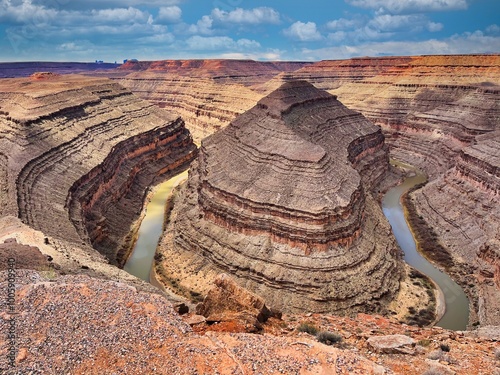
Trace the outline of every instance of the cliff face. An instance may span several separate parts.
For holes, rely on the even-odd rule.
[[[238,115],[253,107],[263,94],[253,91],[253,86],[265,83],[281,72],[290,72],[301,68],[311,63],[293,62],[261,62],[249,60],[170,60],[138,62],[128,62],[119,68],[120,74],[115,73],[109,74],[140,97],[181,115],[197,143],[220,128],[224,127]]]
[[[146,189],[160,175],[166,176],[188,165],[197,150],[181,120],[138,98],[121,86],[106,79],[94,79],[78,76],[58,76],[48,75],[37,79],[21,79],[3,80],[0,92],[0,129],[2,135],[0,142],[2,189],[0,209],[2,215],[18,216],[25,223],[49,236],[78,244],[92,244],[114,263],[124,237],[142,207],[142,199]]]
[[[238,115],[249,109],[262,97],[242,84],[231,82],[223,83],[215,81],[213,77],[199,76],[186,76],[175,73],[162,73],[147,71],[130,73],[118,79],[119,83],[132,91],[137,95],[171,112],[176,113],[182,117],[197,143],[202,139],[225,126]]]
[[[472,143],[476,135],[492,131],[498,126],[499,108],[498,104],[500,77],[500,55],[482,56],[424,56],[407,58],[405,62],[401,61],[378,75],[327,89],[338,96],[348,106],[363,113],[366,117],[382,127],[392,152],[395,157],[421,167],[433,177],[453,166],[455,157],[462,148]]]
[[[461,150],[455,161],[455,166],[419,190],[411,194],[419,212],[439,235],[439,241],[452,255],[454,263],[452,272],[456,278],[468,291],[477,314],[474,319],[484,325],[500,325],[500,288],[498,284],[498,262],[500,223],[500,208],[498,204],[500,193],[500,131],[495,131],[477,137],[472,145]]]
[[[386,222],[370,191],[384,175],[388,167],[388,155],[380,129],[369,122],[359,114],[346,108],[332,96],[303,81],[285,84],[235,120],[228,127],[203,141],[198,161],[193,163],[188,181],[174,210],[177,218],[174,227],[173,247],[164,246],[164,259],[171,259],[172,253],[194,261],[189,266],[206,280],[221,270],[236,276],[240,284],[265,297],[271,306],[288,311],[326,311],[379,310],[389,301],[397,290],[401,271],[399,254]]]

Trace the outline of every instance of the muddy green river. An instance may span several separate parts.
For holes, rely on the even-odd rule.
[[[420,254],[417,250],[414,238],[406,222],[403,209],[400,198],[403,194],[414,186],[420,183],[425,182],[426,178],[424,174],[415,169],[405,165],[415,171],[415,176],[406,178],[403,183],[389,190],[384,197],[382,204],[383,211],[391,225],[394,234],[399,245],[404,252],[404,260],[410,265],[431,278],[440,289],[445,301],[445,313],[436,325],[445,328],[455,330],[465,330],[468,322],[469,314],[469,306],[468,299],[461,287],[456,283],[447,275],[435,267]]]
[[[153,191],[149,201],[146,206],[146,213],[142,220],[138,233],[138,237],[131,254],[124,267],[125,271],[136,276],[146,281],[150,282],[150,275],[157,246],[163,231],[163,226],[166,202],[171,193],[172,189],[181,181],[187,178],[188,171],[186,171],[156,186]]]

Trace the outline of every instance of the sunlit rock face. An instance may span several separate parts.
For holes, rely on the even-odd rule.
[[[384,176],[388,166],[388,154],[381,131],[357,112],[349,110],[334,97],[304,81],[288,82],[258,102],[256,106],[234,120],[228,127],[203,141],[198,159],[193,163],[187,183],[175,208],[177,218],[174,226],[173,253],[184,253],[192,259],[191,267],[207,277],[221,271],[228,272],[237,278],[238,283],[265,297],[269,305],[288,311],[327,311],[380,310],[397,291],[400,274],[400,256],[385,218],[370,192]]]

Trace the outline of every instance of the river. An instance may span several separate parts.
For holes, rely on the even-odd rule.
[[[435,267],[417,251],[415,240],[406,221],[400,197],[407,191],[419,183],[425,182],[426,178],[425,174],[407,165],[395,163],[397,165],[402,166],[415,172],[414,176],[406,178],[403,183],[389,190],[385,195],[382,202],[383,211],[389,222],[398,243],[404,253],[404,260],[410,265],[431,278],[440,289],[445,298],[445,313],[436,325],[447,329],[456,330],[465,330],[469,319],[469,305],[467,297],[460,286],[456,283],[446,274],[442,272]]]
[[[415,176],[406,178],[404,182],[388,191],[385,195],[382,204],[383,211],[389,222],[399,245],[404,252],[404,260],[409,264],[432,279],[440,289],[445,298],[445,313],[436,325],[445,328],[455,330],[465,330],[468,322],[469,310],[468,300],[462,289],[446,274],[437,269],[417,251],[415,241],[406,221],[400,199],[402,194],[414,186],[426,180],[425,175],[407,165],[403,167],[412,169],[416,172]],[[186,171],[160,184],[154,188],[147,204],[146,211],[138,232],[138,237],[131,255],[125,265],[124,270],[150,283],[150,275],[154,257],[158,243],[163,231],[165,205],[173,188],[188,177]]]
[[[157,246],[163,231],[163,227],[166,203],[174,187],[187,178],[188,172],[187,170],[158,185],[153,189],[149,200],[146,204],[146,211],[139,228],[138,237],[131,254],[124,267],[125,271],[150,283],[150,275]]]

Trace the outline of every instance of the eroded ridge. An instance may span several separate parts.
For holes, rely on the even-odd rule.
[[[0,150],[3,156],[2,174],[10,176],[3,188],[7,193],[2,213],[20,217],[23,222],[47,235],[80,244],[92,244],[106,255],[112,263],[117,263],[116,255],[133,221],[138,215],[146,189],[159,175],[166,175],[186,167],[196,152],[192,140],[181,119],[170,115],[140,99],[118,84],[109,80],[74,76],[47,75],[42,78],[12,79],[4,80],[0,92],[1,105]]]
[[[192,258],[190,267],[205,278],[217,271],[228,272],[238,277],[239,283],[262,295],[274,306],[290,311],[302,310],[319,311],[377,310],[397,292],[400,275],[400,256],[387,223],[370,192],[388,169],[388,156],[381,131],[358,113],[347,109],[333,96],[304,81],[288,82],[263,99],[253,108],[237,118],[228,127],[206,139],[202,144],[198,159],[193,163],[188,181],[176,206],[173,250],[163,249]]]

